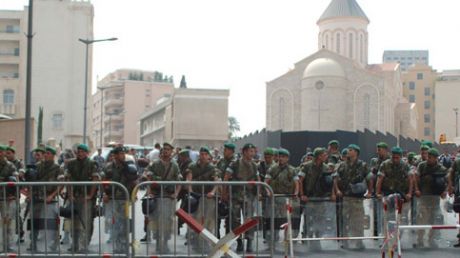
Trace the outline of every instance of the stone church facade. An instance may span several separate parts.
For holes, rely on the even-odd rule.
[[[372,131],[388,132],[394,134],[404,134],[409,137],[415,132],[416,118],[416,113],[413,105],[409,105],[402,95],[401,73],[399,64],[380,64],[368,65],[368,35],[367,31],[368,19],[355,0],[332,0],[329,6],[318,21],[319,31],[318,40],[319,50],[315,53],[296,63],[293,69],[277,78],[267,83],[267,130],[299,131],[303,130],[318,131],[332,131],[339,130],[352,131],[368,129]]]

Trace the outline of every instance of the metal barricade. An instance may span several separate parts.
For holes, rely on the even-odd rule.
[[[139,184],[135,187],[131,196],[133,203],[132,209],[133,227],[132,233],[134,241],[135,251],[131,257],[209,257],[218,257],[213,255],[219,251],[233,257],[274,257],[274,238],[263,241],[263,218],[269,218],[269,234],[273,236],[274,228],[274,200],[272,188],[265,183],[252,181],[248,182],[194,181],[147,181]],[[253,252],[247,253],[246,248],[241,252],[236,252],[231,246],[242,231],[243,238],[252,243]],[[179,200],[171,195],[178,187],[189,192]],[[187,227],[178,228],[179,217],[185,220]],[[216,186],[217,190],[215,195],[208,195],[209,189]],[[149,189],[156,189],[156,195],[148,197],[148,193]],[[148,213],[144,215],[139,211],[144,202],[144,210]],[[263,199],[268,200],[269,205],[262,205]],[[140,244],[140,238],[146,237],[144,244]],[[268,197],[262,197],[265,192],[270,193]],[[145,233],[141,232],[145,223]],[[246,228],[249,223],[252,229]],[[134,221],[144,221],[144,223],[138,223]],[[227,227],[222,227],[222,221]],[[149,205],[156,206],[151,209]],[[224,214],[227,209],[229,214]],[[188,212],[190,216],[184,216]],[[219,241],[218,235],[222,236]],[[254,220],[258,221],[256,226]]]
[[[130,245],[129,200],[129,194],[126,188],[118,182],[100,181],[102,182],[16,182],[0,183],[0,209],[2,221],[1,226],[2,246],[0,250],[0,257],[94,257],[111,256],[130,257]],[[106,237],[102,232],[102,223],[103,209],[107,210],[106,204],[111,202],[115,203],[111,209],[111,221],[108,226],[116,236],[111,243],[105,245]],[[28,225],[24,243],[15,236],[15,229],[19,232],[23,225],[19,222],[23,215],[22,222]],[[62,225],[65,232],[61,244],[60,234]],[[74,199],[68,198],[67,192],[73,192]],[[95,193],[94,198],[85,198],[91,193]],[[103,202],[101,193],[107,193]],[[70,237],[70,246],[64,237]],[[24,214],[20,208],[25,208]],[[24,196],[21,191],[29,196]]]

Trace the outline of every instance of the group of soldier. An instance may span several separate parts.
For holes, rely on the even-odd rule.
[[[26,197],[26,203],[32,203],[29,214],[30,250],[37,251],[37,239],[47,238],[47,251],[52,252],[59,249],[59,217],[62,213],[62,204],[70,211],[70,216],[64,220],[66,234],[71,236],[72,242],[69,251],[86,253],[93,233],[94,208],[99,197],[105,207],[106,216],[112,219],[111,239],[115,252],[125,253],[128,248],[126,203],[130,198],[141,178],[148,181],[177,181],[206,182],[212,181],[245,182],[261,181],[269,185],[272,191],[251,183],[230,186],[218,184],[192,185],[175,185],[147,184],[146,198],[155,200],[155,206],[146,215],[146,235],[143,240],[148,242],[152,236],[156,241],[156,252],[169,253],[168,242],[173,234],[174,214],[178,200],[184,203],[193,195],[197,207],[191,215],[207,229],[219,235],[221,219],[215,212],[225,206],[229,210],[225,220],[226,233],[237,227],[247,218],[259,214],[259,209],[263,209],[263,214],[270,216],[269,211],[273,208],[276,219],[286,220],[285,198],[276,198],[274,208],[268,202],[258,206],[259,200],[270,198],[272,194],[276,196],[288,196],[299,209],[293,211],[293,218],[300,217],[301,207],[318,199],[350,203],[341,207],[343,236],[362,236],[363,232],[364,198],[381,198],[393,194],[399,194],[406,203],[415,197],[421,197],[417,207],[417,223],[432,224],[437,211],[428,207],[439,207],[439,198],[454,194],[460,175],[460,160],[456,160],[449,170],[438,163],[439,152],[426,141],[420,148],[420,154],[410,153],[406,160],[400,147],[390,148],[385,142],[378,143],[376,147],[377,156],[368,164],[360,159],[360,147],[353,143],[339,152],[339,141],[333,140],[328,143],[327,149],[319,147],[304,156],[299,167],[290,166],[290,152],[286,149],[265,148],[262,159],[256,160],[256,146],[247,142],[242,148],[238,157],[235,143],[224,143],[222,157],[215,158],[207,147],[200,147],[198,159],[194,162],[190,159],[190,149],[175,152],[174,146],[168,143],[162,145],[157,159],[151,161],[143,170],[142,176],[138,174],[139,166],[126,158],[127,150],[120,145],[113,148],[108,161],[103,164],[89,158],[89,147],[82,143],[75,148],[76,158],[66,159],[60,167],[55,161],[56,149],[50,146],[43,146],[34,150],[35,165],[26,167],[14,156],[14,147],[0,145],[0,181],[24,181],[49,183],[44,187],[23,187],[20,192]],[[16,218],[20,219],[18,192],[8,191],[4,186],[0,202],[0,210],[3,222],[4,247],[10,252],[13,247],[15,229],[23,242],[22,221],[16,223]],[[254,252],[253,246],[255,230],[250,230],[244,234],[246,249],[243,238],[238,238],[236,251]],[[127,188],[127,192],[115,184],[60,185],[51,183],[61,181],[84,182],[101,180],[117,182]],[[194,232],[188,232],[188,244],[199,249],[208,247]],[[320,233],[312,228],[303,233],[320,238]],[[424,235],[422,230],[418,235],[417,245],[424,246]],[[356,240],[356,248],[364,248],[363,243]],[[429,240],[432,245],[434,233],[429,232]],[[317,205],[316,212],[328,212]],[[58,201],[60,196],[65,200],[64,205]],[[278,237],[263,234],[268,239]]]

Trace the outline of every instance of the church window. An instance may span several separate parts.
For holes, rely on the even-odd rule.
[[[279,128],[284,128],[285,120],[284,122],[285,116],[285,101],[284,97],[280,97],[279,102]]]
[[[349,33],[349,58],[353,58],[353,34],[351,33]]]
[[[337,33],[336,36],[336,52],[340,54],[341,45],[340,36],[341,36],[340,33]]]
[[[364,102],[363,108],[364,106],[363,115],[363,124],[364,128],[369,128],[370,126],[370,96],[369,94],[365,94],[363,104]]]

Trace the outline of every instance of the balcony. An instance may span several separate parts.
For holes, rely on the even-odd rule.
[[[110,138],[119,137],[123,137],[124,133],[124,130],[119,130],[111,129],[113,130],[108,130],[108,128],[105,128],[104,131],[104,137],[109,137],[110,135]]]
[[[112,122],[119,121],[123,121],[124,119],[123,113],[117,114],[112,114],[110,115],[106,113],[104,115],[104,121],[105,123],[109,123],[111,120]]]
[[[0,64],[19,64],[20,62],[20,60],[19,53],[9,52],[0,52]]]
[[[0,30],[0,38],[1,40],[14,41],[19,41],[21,40],[21,36],[23,36],[24,35],[18,32],[20,31],[10,31]]]
[[[0,104],[0,112],[1,114],[10,115],[15,115],[16,113],[16,105],[14,104]]]
[[[104,99],[104,107],[121,106],[123,106],[124,102],[124,99],[122,98],[113,98],[109,99]]]
[[[9,76],[13,76],[15,75],[11,74],[0,73],[0,84],[4,90],[5,89],[7,88],[14,89],[18,89],[20,85],[19,82],[19,78],[14,78]]]

